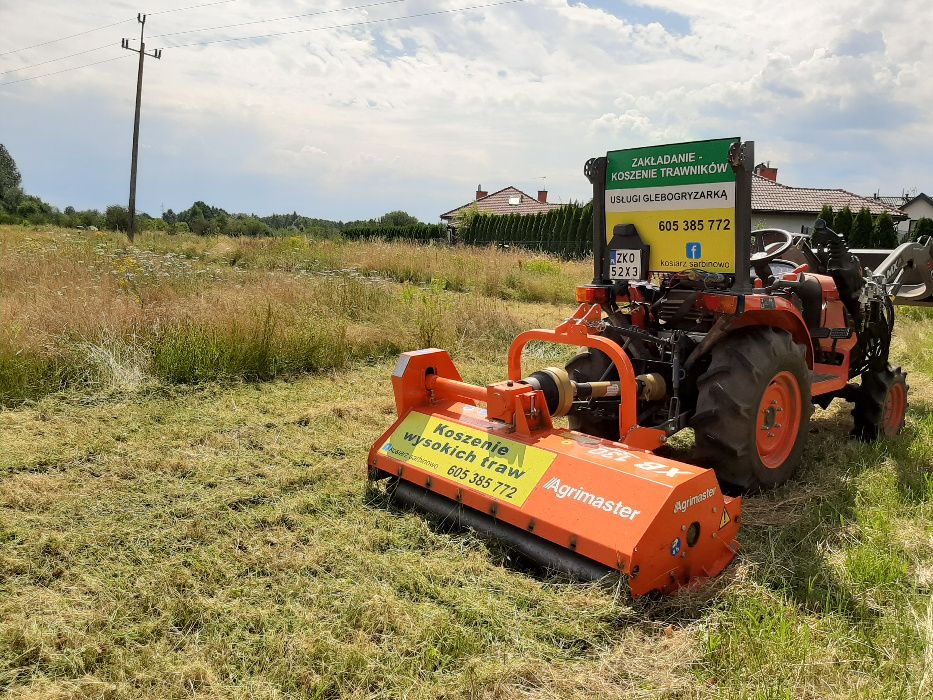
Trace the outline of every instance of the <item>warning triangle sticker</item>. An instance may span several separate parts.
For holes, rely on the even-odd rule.
[[[724,506],[720,524],[720,529],[724,528],[727,525],[731,522],[731,518],[728,512]]]

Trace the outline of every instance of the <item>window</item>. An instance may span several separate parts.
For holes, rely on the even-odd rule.
[[[508,200],[508,204],[514,206],[520,205],[521,201],[521,196],[511,196]]]

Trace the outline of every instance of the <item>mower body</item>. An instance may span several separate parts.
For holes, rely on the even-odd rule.
[[[512,346],[509,379],[483,388],[464,383],[445,350],[429,349],[402,354],[392,376],[398,419],[375,444],[369,455],[370,479],[391,479],[394,497],[449,524],[464,525],[502,540],[544,567],[586,579],[599,579],[614,571],[626,574],[634,597],[651,592],[670,592],[694,579],[718,574],[735,556],[742,500],[724,495],[713,471],[651,454],[665,440],[663,432],[643,429],[633,423],[619,424],[627,438],[620,443],[553,426],[546,393],[522,379],[520,360],[523,346],[532,340],[599,347],[612,352],[612,342],[590,333],[589,323],[601,313],[598,306],[581,305],[574,317],[554,331],[531,331],[518,337]],[[620,368],[630,382],[620,384],[620,390],[634,406],[636,381],[629,366]]]

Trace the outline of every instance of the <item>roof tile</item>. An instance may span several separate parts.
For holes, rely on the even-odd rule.
[[[752,180],[752,212],[788,212],[814,214],[818,215],[824,204],[830,205],[835,212],[847,206],[854,212],[865,206],[873,216],[887,211],[894,218],[907,218],[906,214],[895,206],[891,206],[879,200],[859,196],[846,190],[790,187],[755,174]]]
[[[469,203],[468,203],[441,215],[441,219],[452,219],[460,212],[475,204],[480,213],[501,215],[506,214],[531,214],[545,212],[564,205],[556,203],[543,203],[514,187],[510,186]],[[516,197],[520,198],[518,204],[510,204],[509,199]]]

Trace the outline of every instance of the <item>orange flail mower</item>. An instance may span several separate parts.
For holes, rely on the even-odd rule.
[[[601,306],[582,304],[573,316],[555,330],[530,330],[518,336],[510,347],[508,380],[484,387],[463,383],[447,352],[431,348],[402,354],[392,378],[399,418],[374,446],[368,459],[372,478],[393,477],[396,496],[438,516],[498,537],[545,566],[586,578],[601,578],[614,569],[628,575],[632,595],[671,591],[695,578],[716,575],[734,558],[742,500],[723,495],[713,471],[654,455],[650,452],[666,442],[665,431],[637,426],[634,410],[638,393],[648,391],[648,380],[636,377],[627,356],[616,343],[593,332],[600,327]],[[522,351],[530,340],[599,349],[615,362],[621,381],[581,384],[571,382],[564,371],[553,368],[522,378]],[[619,412],[620,442],[553,427],[552,414],[563,415],[580,395],[618,395],[625,410]],[[552,396],[541,385],[558,374]]]
[[[816,220],[811,234],[794,234],[778,229],[751,230],[752,144],[736,138],[615,151],[588,161],[584,171],[593,186],[593,281],[577,289],[578,310],[555,330],[527,330],[510,347],[507,380],[482,387],[463,382],[446,351],[431,349],[402,354],[392,378],[398,419],[369,452],[369,478],[389,480],[392,497],[446,521],[496,537],[545,567],[596,580],[615,570],[626,576],[632,595],[673,591],[689,582],[719,574],[737,554],[742,499],[725,495],[776,487],[791,479],[802,460],[814,403],[824,408],[837,399],[853,403],[854,436],[862,440],[893,438],[904,426],[908,395],[905,372],[888,362],[895,303],[926,304],[933,298],[933,239],[901,244],[870,269],[823,220]],[[525,375],[522,352],[531,341],[581,348],[564,368],[550,367]],[[687,427],[694,430],[697,466],[653,454],[670,436]],[[552,419],[564,416],[570,429],[555,428]]]

